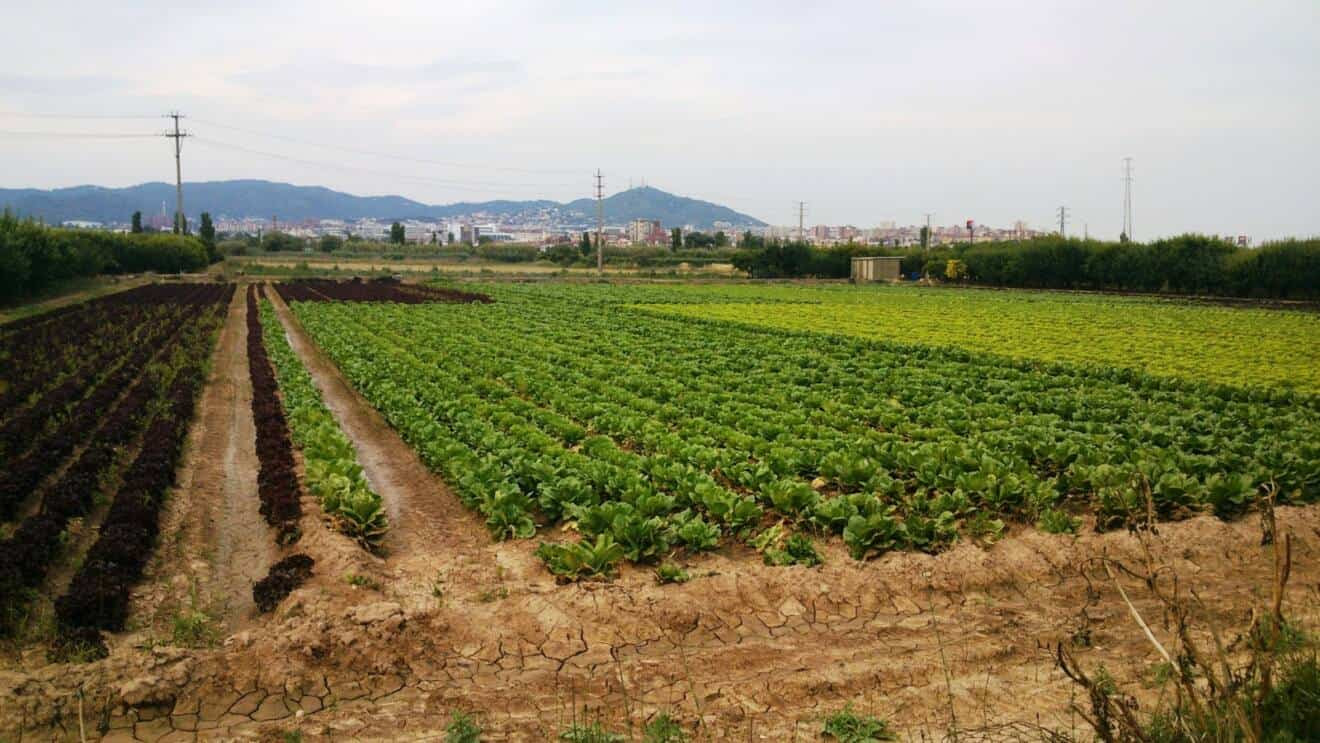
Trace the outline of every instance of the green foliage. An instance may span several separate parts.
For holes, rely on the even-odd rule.
[[[558,739],[567,743],[625,743],[626,739],[623,735],[607,730],[598,722],[593,722],[589,724],[574,724],[567,730],[561,732]]]
[[[172,623],[172,640],[173,644],[184,647],[194,648],[215,646],[219,639],[219,633],[212,620],[205,612],[195,609],[185,609],[174,617]]]
[[[341,250],[344,244],[342,238],[335,235],[326,234],[321,236],[319,242],[319,250],[323,253],[329,254]]]
[[[819,495],[809,484],[798,480],[781,479],[769,485],[763,490],[764,494],[775,508],[781,512],[799,519],[804,519],[813,513],[819,501]]]
[[[406,240],[406,232],[404,226],[400,223],[396,221],[391,224],[389,235],[389,242],[398,245],[403,245]]]
[[[198,231],[198,236],[205,248],[207,253],[209,263],[213,263],[219,259],[219,255],[216,243],[216,232],[209,212],[202,212],[200,216],[200,225]]]
[[[943,550],[960,538],[993,541],[1008,523],[1053,522],[1057,510],[1092,507],[1103,515],[1102,527],[1116,527],[1138,502],[1132,483],[1149,481],[1158,518],[1249,507],[1253,489],[1275,480],[1281,502],[1302,503],[1320,497],[1320,409],[1309,393],[1176,380],[1109,366],[999,356],[890,338],[855,338],[834,330],[854,314],[871,326],[892,325],[883,314],[929,314],[963,334],[992,336],[1001,317],[1050,318],[1075,336],[1094,324],[1118,323],[1129,336],[1156,303],[1001,292],[781,286],[503,283],[480,287],[497,300],[482,306],[298,303],[292,308],[311,336],[396,430],[500,536],[519,536],[558,522],[582,535],[582,543],[549,545],[539,550],[548,567],[568,579],[606,572],[620,560],[662,563],[676,546],[692,552],[716,548],[724,539],[754,540],[778,523],[778,538],[762,546],[772,562],[812,562],[809,534],[838,535],[857,560],[900,549]],[[1158,312],[1192,313],[1151,327],[1165,332],[1223,312],[1214,308],[1172,309],[1160,302]],[[1040,349],[1058,342],[1019,330],[1019,342]],[[1296,355],[1309,353],[1307,325],[1296,326]],[[804,324],[785,328],[762,325],[796,315]],[[1282,323],[1297,322],[1293,314],[1268,313]],[[617,556],[595,560],[596,544]]]
[[[372,490],[367,482],[352,445],[339,427],[301,361],[290,346],[274,308],[267,299],[260,302],[259,316],[265,345],[276,374],[293,441],[303,452],[306,478],[309,490],[320,502],[323,511],[334,519],[338,528],[369,550],[377,550],[388,529],[388,518],[379,495]]]
[[[676,530],[676,535],[679,541],[689,550],[695,552],[705,551],[714,549],[718,546],[721,535],[721,531],[719,526],[708,522],[699,515],[694,515],[684,520],[682,520]]]
[[[789,534],[780,523],[765,530],[751,540],[751,546],[762,553],[765,564],[778,566],[795,565],[813,566],[821,564],[821,559],[809,537],[802,534]]]
[[[1081,521],[1063,511],[1051,508],[1041,512],[1040,516],[1037,522],[1037,527],[1042,531],[1054,534],[1075,533]]]
[[[307,245],[306,240],[282,232],[272,231],[266,233],[261,237],[260,246],[262,250],[269,252],[302,252]]]
[[[665,562],[659,565],[655,571],[656,580],[658,584],[681,583],[687,582],[691,577],[687,571],[677,564]]]
[[[844,709],[831,715],[826,719],[822,733],[826,737],[835,739],[843,743],[876,743],[883,741],[895,740],[896,736],[890,728],[887,722],[879,718],[857,714],[849,702]]]
[[[10,300],[40,291],[60,281],[101,274],[155,272],[165,273],[190,272],[204,268],[208,263],[206,247],[196,238],[167,234],[123,234],[104,231],[49,228],[32,221],[19,219],[6,212],[0,216],[0,301]]]
[[[967,244],[960,242],[930,250],[924,241],[918,251],[905,254],[901,271],[1000,286],[1068,289],[1085,288],[1304,299],[1320,299],[1320,239],[1278,241],[1255,249],[1239,248],[1217,237],[1188,234],[1147,243],[1099,241],[1047,236],[1021,241]],[[842,278],[849,276],[851,257],[878,253],[876,246],[813,247],[805,243],[752,240],[733,264],[757,278],[811,277]]]
[[[480,743],[481,735],[483,731],[474,718],[465,712],[461,711],[453,711],[451,715],[450,723],[445,727],[445,743]]]
[[[536,554],[555,575],[572,580],[576,580],[586,577],[607,576],[612,575],[625,554],[624,548],[615,542],[609,534],[598,535],[594,543],[584,541],[568,544],[542,543]]]
[[[570,266],[579,261],[581,257],[578,247],[568,243],[564,243],[550,247],[542,252],[542,257],[545,259],[562,266]]]
[[[660,712],[643,729],[643,743],[685,743],[690,739],[681,724],[666,713]]]

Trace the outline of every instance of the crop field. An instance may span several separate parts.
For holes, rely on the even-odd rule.
[[[0,739],[449,739],[470,724],[498,740],[656,740],[852,740],[855,732],[1072,740],[1085,693],[1071,673],[1085,666],[1144,711],[1168,697],[1146,634],[1176,642],[1165,586],[1195,595],[1195,609],[1178,619],[1226,626],[1300,599],[1313,620],[1320,551],[1320,315],[1306,311],[1094,295],[817,284],[452,280],[428,283],[373,279],[149,285],[69,304],[0,327]]]
[[[152,285],[4,326],[0,349],[7,371],[0,428],[6,466],[0,484],[0,513],[5,523],[5,538],[0,544],[0,605],[5,633],[22,632],[28,625],[40,585],[65,550],[66,524],[101,509],[98,533],[65,590],[53,602],[63,637],[98,644],[100,630],[122,630],[131,588],[138,579],[156,536],[161,496],[171,483],[221,309],[227,302],[233,287]]]
[[[837,334],[903,343],[946,346],[1016,358],[1133,368],[1152,374],[1242,386],[1270,385],[1320,393],[1320,314],[1211,306],[1142,298],[1017,291],[958,291],[912,288],[684,287],[672,292],[684,298],[693,294],[707,298],[699,304],[668,304],[659,296],[650,308],[669,314],[797,331]]]
[[[743,539],[777,562],[813,561],[815,536],[838,534],[856,559],[895,549],[940,551],[959,539],[994,540],[1009,521],[1072,532],[1079,516],[1094,515],[1102,529],[1125,525],[1146,509],[1141,483],[1147,484],[1160,518],[1179,518],[1206,510],[1228,517],[1247,509],[1259,488],[1273,482],[1284,502],[1308,502],[1320,495],[1320,401],[1282,388],[1229,389],[1199,381],[1144,376],[1124,369],[1016,362],[985,354],[759,328],[804,305],[760,302],[755,293],[741,293],[741,303],[706,305],[697,294],[687,304],[630,306],[628,289],[490,287],[498,302],[481,308],[436,305],[293,303],[299,320],[360,391],[485,520],[496,538],[527,538],[560,521],[572,521],[582,543],[549,543],[541,552],[550,570],[569,577],[609,570],[616,561],[655,562],[675,549],[712,550],[728,539]],[[804,315],[828,331],[841,306],[813,305]],[[1155,318],[1140,333],[1156,334],[1163,318]],[[1048,359],[1061,342],[1039,344]],[[1093,305],[1117,318],[1110,303]],[[1220,310],[1192,308],[1211,317]]]

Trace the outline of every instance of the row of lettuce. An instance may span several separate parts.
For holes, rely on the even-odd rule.
[[[53,228],[5,213],[0,215],[0,303],[37,293],[61,281],[104,274],[156,272],[161,273],[195,272],[204,268],[219,257],[204,241],[192,236],[161,233],[150,234],[117,233],[105,231]]]
[[[597,303],[594,288],[485,287],[500,301],[485,307],[363,305],[296,303],[293,310],[316,341],[431,467],[442,473],[498,537],[525,538],[554,523],[570,524],[582,541],[547,544],[540,553],[554,572],[572,576],[608,570],[616,560],[659,561],[675,549],[710,550],[732,535],[765,552],[769,561],[811,562],[810,537],[837,533],[859,559],[890,549],[940,550],[959,538],[994,539],[1010,519],[1057,531],[1075,529],[1079,513],[1096,512],[1102,529],[1128,523],[1150,510],[1163,519],[1209,510],[1227,517],[1243,512],[1266,486],[1285,500],[1312,500],[1320,488],[1320,410],[1312,399],[1285,391],[1242,391],[1143,376],[1137,372],[1000,360],[963,352],[839,339],[655,316]]]
[[[734,266],[758,278],[848,278],[852,257],[875,255],[902,255],[902,274],[1006,287],[1110,290],[1287,299],[1320,299],[1320,238],[1278,240],[1253,249],[1239,246],[1214,236],[1187,234],[1143,243],[1107,241],[1051,236],[1028,240],[979,243],[954,242],[927,250],[848,245],[820,249],[805,243],[751,240],[733,260]]]
[[[273,366],[293,442],[302,453],[307,488],[318,500],[322,510],[336,525],[338,529],[369,550],[377,550],[388,529],[388,519],[380,496],[369,486],[352,444],[340,428],[307,370],[291,346],[275,309],[269,300],[262,299],[259,304],[259,321],[265,349]]]

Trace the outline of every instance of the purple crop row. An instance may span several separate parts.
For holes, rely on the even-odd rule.
[[[261,512],[267,522],[278,529],[278,542],[288,544],[298,539],[297,521],[301,515],[300,490],[289,429],[278,393],[278,383],[264,344],[258,305],[258,288],[252,285],[247,296],[247,344],[250,374],[253,390],[252,408],[256,431],[256,451],[259,461],[258,490]],[[314,560],[305,554],[294,554],[274,564],[267,575],[253,586],[254,601],[261,612],[271,611],[289,594],[310,576]]]
[[[149,422],[153,402],[165,397],[166,391],[162,385],[166,367],[153,365],[143,374],[140,368],[154,356],[167,359],[177,345],[192,365],[194,358],[203,358],[209,345],[210,324],[203,322],[214,315],[227,293],[224,287],[214,286],[188,292],[191,299],[199,291],[214,303],[210,311],[192,302],[180,320],[182,327],[162,343],[135,349],[129,361],[119,367],[108,380],[115,393],[98,413],[105,418],[87,447],[45,492],[38,512],[21,522],[12,538],[0,543],[0,605],[4,610],[0,618],[0,631],[10,630],[23,617],[33,590],[40,584],[59,555],[69,520],[88,515],[116,467],[120,450],[131,446]]]
[[[175,480],[176,470],[196,404],[212,342],[211,324],[197,326],[201,336],[190,343],[188,358],[176,374],[167,394],[168,408],[153,420],[142,439],[138,455],[128,467],[95,541],[64,595],[55,601],[56,615],[63,634],[86,637],[103,630],[120,631],[127,617],[129,596],[152,553],[159,530],[159,513],[165,495]],[[211,294],[209,316],[219,317],[232,295],[233,285],[217,286]]]
[[[365,281],[356,278],[348,281],[337,281],[325,279],[301,279],[277,284],[277,290],[286,301],[389,302],[407,304],[438,303],[490,303],[495,301],[485,294],[433,287],[405,284],[393,279],[377,279]]]

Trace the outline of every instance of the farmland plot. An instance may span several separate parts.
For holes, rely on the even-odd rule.
[[[111,502],[98,527],[98,537],[88,550],[67,591],[54,603],[62,634],[97,641],[99,630],[122,628],[130,591],[151,551],[156,534],[160,499],[174,479],[174,468],[220,315],[233,290],[223,285],[155,286],[124,293],[7,329],[0,343],[6,346],[26,393],[11,400],[4,442],[9,463],[0,479],[4,517],[23,516],[0,543],[0,632],[20,630],[29,620],[28,610],[53,564],[65,557],[68,522],[89,516],[103,499]],[[30,384],[37,368],[51,383]],[[94,339],[86,347],[80,342],[84,336]]]
[[[1149,686],[1150,647],[1093,561],[1099,554],[1135,566],[1151,556],[1181,573],[1222,627],[1245,617],[1272,575],[1257,518],[1236,518],[1265,487],[1287,504],[1315,498],[1315,398],[1291,390],[1229,387],[1097,366],[1092,368],[861,338],[830,330],[770,329],[749,321],[675,316],[715,304],[746,306],[753,319],[826,301],[837,288],[513,285],[438,291],[382,282],[302,282],[277,288],[251,287],[230,306],[179,462],[176,391],[211,334],[181,331],[178,342],[132,347],[154,357],[139,376],[113,371],[124,398],[104,426],[133,423],[113,440],[94,430],[73,451],[119,452],[94,493],[43,483],[17,509],[24,516],[58,490],[93,504],[67,545],[54,523],[57,576],[37,589],[43,602],[56,598],[74,638],[105,639],[110,656],[92,663],[43,665],[40,642],[0,644],[11,662],[0,675],[0,738],[69,736],[73,719],[107,736],[441,738],[455,709],[471,713],[493,739],[556,740],[574,715],[634,733],[663,711],[698,739],[815,739],[828,715],[849,706],[888,718],[900,735],[1029,721],[1074,731],[1076,691],[1040,647],[1067,642],[1091,669],[1104,662],[1118,688],[1147,704],[1163,691]],[[1315,582],[1316,507],[1282,507],[1276,524],[1296,542],[1292,603]],[[1158,534],[1114,528],[1146,517],[1145,485],[1162,519]],[[1140,611],[1159,616],[1139,580],[1122,578]],[[79,483],[89,470],[62,463],[51,478]],[[42,400],[30,392],[6,409],[0,424]],[[179,471],[158,519],[153,511],[171,469]],[[0,339],[56,320],[0,327]],[[112,495],[132,497],[112,519]],[[611,581],[563,582],[604,572]]]
[[[1178,518],[1206,510],[1228,518],[1247,509],[1262,487],[1277,488],[1281,501],[1308,502],[1320,494],[1320,405],[1314,397],[1281,389],[1253,390],[1149,376],[1125,369],[1016,361],[961,350],[886,343],[666,315],[620,304],[628,288],[489,288],[497,303],[484,306],[293,303],[297,318],[354,384],[485,520],[495,538],[526,538],[559,521],[572,522],[583,542],[548,545],[541,554],[552,571],[569,576],[610,571],[620,558],[650,563],[679,548],[696,553],[736,538],[760,549],[769,561],[810,561],[810,536],[838,534],[857,559],[892,549],[939,551],[959,539],[994,540],[1007,522],[1038,523],[1050,530],[1072,530],[1079,515],[1094,514],[1101,529],[1119,526],[1146,512],[1146,488],[1158,518]],[[699,317],[702,297],[677,293]],[[776,310],[743,303],[744,313]]]
[[[679,297],[701,296],[703,303],[672,304],[670,299],[641,298],[658,312],[702,319],[721,320],[764,327],[960,348],[1007,357],[1131,368],[1153,374],[1242,386],[1268,385],[1320,393],[1320,313],[1218,306],[1142,298],[1018,291],[976,291],[903,287],[770,287],[686,287],[670,293]]]

